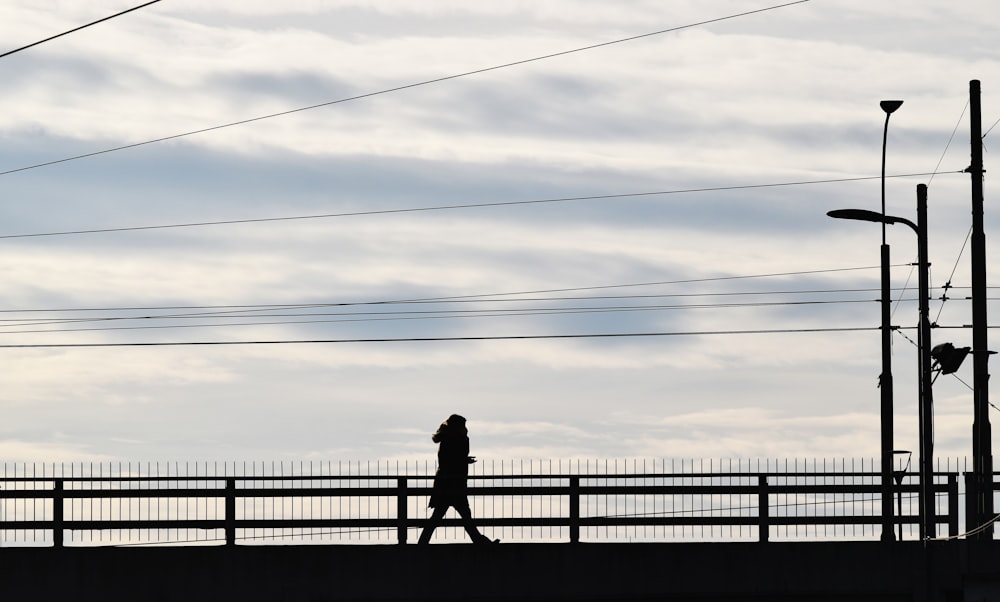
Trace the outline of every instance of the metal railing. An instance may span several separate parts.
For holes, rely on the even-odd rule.
[[[405,543],[413,541],[427,516],[426,503],[433,475],[431,466],[354,466],[334,471],[329,464],[306,468],[300,463],[299,470],[243,470],[232,464],[166,473],[131,466],[79,472],[23,466],[0,476],[0,544],[5,545],[227,545],[263,543]],[[673,462],[596,466],[534,462],[483,468],[469,476],[469,496],[476,522],[485,533],[509,541],[737,541],[878,539],[882,528],[880,474],[872,462],[806,466],[751,463],[681,463],[679,471]],[[958,535],[961,511],[960,470],[935,472],[935,519],[941,534]],[[899,471],[895,488],[895,526],[901,538],[917,539],[917,473]],[[464,538],[455,518],[446,520],[435,537]]]

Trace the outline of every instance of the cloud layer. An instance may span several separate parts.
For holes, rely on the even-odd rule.
[[[912,217],[917,182],[930,182],[932,286],[959,286],[931,310],[941,327],[968,325],[968,197],[968,81],[983,80],[985,129],[1000,115],[990,82],[1000,80],[999,11],[987,0],[951,3],[810,2],[684,29],[679,27],[757,9],[735,1],[609,4],[552,1],[493,5],[462,2],[189,2],[173,0],[5,58],[0,64],[7,87],[0,101],[0,166],[3,215],[0,261],[1,408],[0,453],[10,461],[426,458],[434,453],[428,434],[451,412],[468,416],[478,457],[870,457],[878,454],[878,226],[830,220],[825,211],[843,207],[878,208],[884,97],[906,99],[889,128],[888,173],[940,175],[888,179],[887,212]],[[916,449],[916,305],[915,242],[906,229],[890,229],[895,297],[896,448]],[[12,49],[107,15],[101,7],[68,1],[55,8],[18,0],[0,6],[0,29]],[[936,383],[938,452],[957,457],[971,450],[971,393],[963,381],[943,377]],[[176,343],[444,338],[460,340],[231,345],[36,348],[24,345]],[[425,84],[435,80],[675,27],[667,33]],[[24,171],[20,168],[244,121],[255,121]],[[658,336],[495,340],[503,337],[629,333]],[[969,330],[941,328],[933,340],[969,344]],[[136,230],[55,236],[20,235],[148,227]],[[998,219],[987,212],[988,238]]]

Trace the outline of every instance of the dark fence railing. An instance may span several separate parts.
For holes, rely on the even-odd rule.
[[[279,543],[412,543],[427,516],[426,503],[433,475],[378,469],[375,474],[222,474],[182,475],[118,474],[81,476],[22,474],[0,477],[0,541],[5,545],[171,545]],[[882,529],[880,476],[873,466],[851,471],[842,463],[835,470],[662,472],[536,473],[471,474],[469,494],[475,520],[485,533],[509,541],[670,541],[677,540],[744,541],[854,539],[878,539]],[[937,535],[959,536],[960,515],[963,511],[960,471],[935,472]],[[917,473],[898,471],[894,490],[894,529],[902,539],[917,539]],[[438,537],[464,538],[455,518],[446,520]]]

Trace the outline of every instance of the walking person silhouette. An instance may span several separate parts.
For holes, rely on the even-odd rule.
[[[449,507],[454,507],[462,519],[464,528],[474,543],[481,544],[499,543],[499,540],[492,540],[480,533],[473,521],[467,495],[467,481],[469,465],[476,462],[476,458],[469,455],[469,440],[465,417],[453,413],[446,421],[442,423],[432,437],[432,441],[439,444],[438,451],[438,467],[434,478],[431,498],[428,506],[434,509],[418,540],[418,544],[428,544],[434,531],[445,515]]]

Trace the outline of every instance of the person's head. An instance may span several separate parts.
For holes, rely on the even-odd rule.
[[[443,437],[454,435],[467,435],[466,420],[463,416],[457,414],[453,414],[446,419],[439,427],[437,431],[433,434],[432,439],[435,442],[440,442]]]

